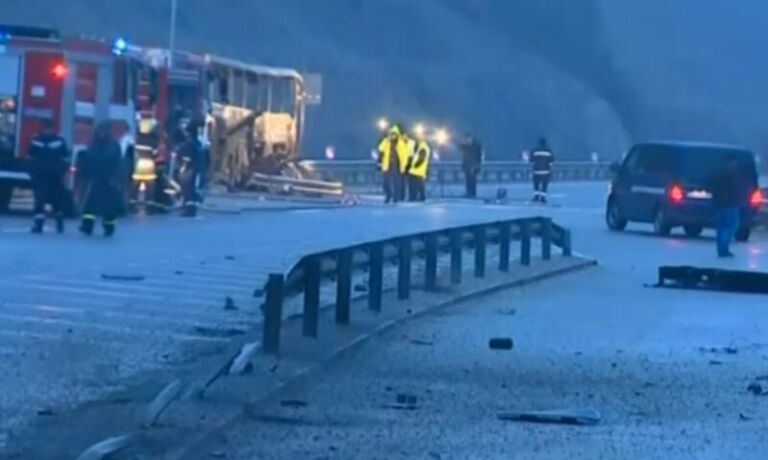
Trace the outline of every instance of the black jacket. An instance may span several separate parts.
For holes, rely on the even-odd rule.
[[[740,176],[735,168],[730,168],[726,167],[713,176],[712,183],[712,187],[713,201],[716,207],[721,208],[739,206],[742,202],[742,191],[744,188],[742,185]]]
[[[531,161],[534,174],[547,174],[551,173],[552,167],[554,160],[554,155],[549,147],[538,147],[532,150],[530,162]]]
[[[120,145],[115,141],[111,139],[94,142],[84,153],[81,164],[81,172],[86,181],[98,186],[107,185],[118,187],[121,183],[120,176],[122,157]]]
[[[462,153],[462,168],[464,171],[475,170],[479,169],[483,160],[483,151],[482,144],[474,137],[460,144],[460,149]]]
[[[55,178],[63,176],[67,169],[69,158],[69,153],[66,142],[62,137],[54,134],[41,134],[32,139],[28,152],[28,157],[30,164],[30,172],[33,178]]]

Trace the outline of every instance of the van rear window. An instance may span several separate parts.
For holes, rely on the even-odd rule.
[[[740,174],[745,182],[750,183],[747,185],[756,185],[757,177],[754,158],[751,152],[742,150],[706,147],[697,147],[693,148],[686,148],[680,157],[682,162],[681,168],[682,178],[688,181],[698,183],[706,183],[712,180],[716,173],[724,167],[728,162],[729,158],[734,156],[738,159]]]

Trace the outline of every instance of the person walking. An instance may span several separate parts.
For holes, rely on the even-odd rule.
[[[120,211],[121,194],[120,187],[122,183],[121,170],[121,151],[119,143],[112,136],[111,122],[102,122],[96,129],[93,140],[83,156],[81,172],[85,182],[85,197],[80,231],[84,234],[89,236],[93,234],[96,219],[101,217],[104,235],[108,237],[113,235],[116,229],[116,219]]]
[[[554,156],[546,138],[543,137],[539,139],[537,147],[533,149],[531,154],[532,172],[534,195],[533,202],[547,203],[549,182],[551,177],[552,165],[554,161]]]
[[[42,122],[42,131],[31,142],[28,152],[29,170],[32,181],[34,194],[34,219],[31,231],[38,234],[43,232],[45,219],[45,206],[50,204],[56,223],[56,229],[58,233],[64,233],[64,209],[68,193],[64,180],[69,161],[69,152],[66,142],[62,137],[55,133],[52,120],[47,119]]]
[[[186,128],[186,140],[180,150],[180,156],[181,164],[179,173],[179,177],[182,190],[183,204],[182,216],[187,217],[195,217],[201,200],[199,193],[199,187],[203,166],[204,158],[203,146],[199,137],[199,130],[200,124],[195,121],[190,121]]]
[[[468,198],[477,198],[477,177],[480,171],[483,160],[483,151],[482,144],[474,136],[467,134],[463,142],[458,145],[462,153],[462,169],[465,175],[465,196]]]
[[[740,182],[738,158],[734,156],[729,158],[726,166],[717,172],[714,176],[712,186],[713,202],[716,214],[716,247],[718,257],[725,258],[734,256],[730,249],[730,245],[739,226],[740,214],[740,192],[743,186]]]
[[[402,177],[405,172],[408,160],[408,149],[405,140],[402,138],[400,129],[397,125],[393,125],[390,129],[388,136],[380,142],[378,147],[379,161],[379,168],[382,173],[384,194],[385,194],[385,203],[396,202],[400,201],[403,192]]]
[[[422,138],[416,143],[415,154],[410,162],[408,171],[409,193],[409,201],[416,202],[423,202],[426,198],[426,180],[428,176],[431,153],[431,148],[428,142]]]

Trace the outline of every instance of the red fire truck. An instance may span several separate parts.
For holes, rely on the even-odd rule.
[[[25,158],[30,141],[39,131],[43,120],[50,120],[72,147],[73,163],[68,181],[76,196],[77,154],[87,146],[97,123],[108,121],[112,124],[114,136],[122,140],[126,157],[126,180],[130,181],[134,158],[130,153],[141,144],[152,151],[153,160],[162,165],[172,164],[174,136],[182,123],[194,118],[208,120],[204,141],[212,147],[211,173],[229,177],[242,175],[256,163],[253,152],[263,155],[282,155],[294,160],[298,153],[307,99],[312,99],[306,94],[302,76],[294,70],[251,65],[206,54],[200,54],[134,46],[121,39],[112,41],[83,37],[62,37],[56,30],[39,28],[0,25],[0,212],[8,208],[14,189],[30,187],[30,180],[26,171]],[[145,126],[153,127],[150,135]]]

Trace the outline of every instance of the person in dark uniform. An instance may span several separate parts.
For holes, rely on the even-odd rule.
[[[52,120],[44,120],[42,124],[42,132],[32,140],[28,152],[29,170],[33,185],[34,195],[34,221],[31,231],[38,234],[43,232],[45,217],[45,206],[50,203],[56,222],[56,229],[59,234],[64,232],[64,210],[68,193],[64,183],[64,176],[68,168],[69,154],[66,141],[54,132]]]
[[[716,241],[717,253],[719,257],[734,257],[730,249],[730,245],[738,228],[740,218],[739,205],[742,197],[740,192],[743,188],[740,179],[738,158],[734,156],[728,159],[726,166],[717,172],[712,179],[712,189],[713,201],[716,212]]]
[[[179,176],[182,191],[183,207],[182,216],[187,217],[192,217],[196,216],[200,198],[198,191],[199,182],[201,176],[204,157],[203,147],[199,138],[199,122],[192,121],[187,124],[186,135],[186,140],[180,149],[179,156],[180,163]]]
[[[85,183],[85,197],[80,231],[86,235],[92,235],[97,217],[101,218],[105,236],[114,235],[117,216],[120,210],[121,195],[120,186],[122,181],[121,172],[121,164],[122,158],[120,145],[112,136],[111,126],[110,122],[103,122],[97,128],[92,142],[84,154],[82,161],[82,172]]]
[[[483,159],[483,150],[482,145],[474,136],[467,134],[466,138],[459,146],[462,153],[462,169],[465,175],[465,187],[466,189],[465,196],[469,198],[477,198],[477,178],[480,171]]]
[[[537,147],[533,149],[530,158],[532,166],[532,171],[534,194],[533,202],[547,203],[547,199],[548,187],[551,176],[552,165],[554,161],[554,156],[545,137],[539,139]]]

